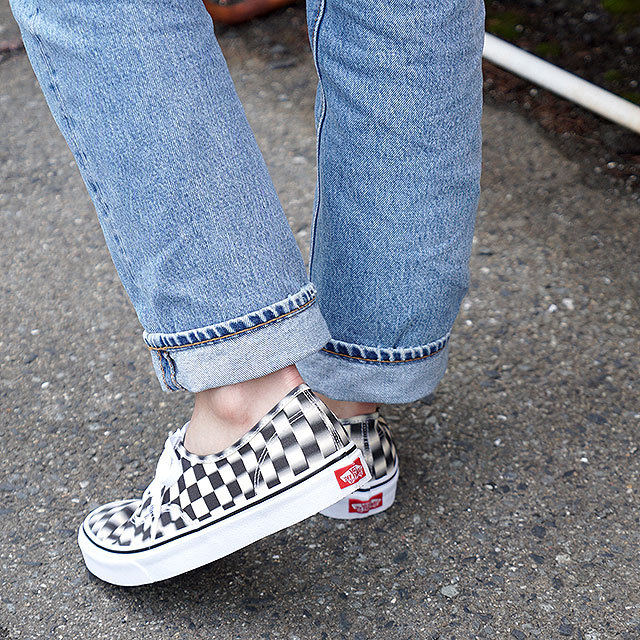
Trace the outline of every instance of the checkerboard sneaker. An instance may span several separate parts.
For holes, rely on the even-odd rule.
[[[321,511],[323,515],[334,518],[347,519],[364,518],[381,512],[389,508],[394,503],[399,472],[398,460],[395,442],[385,419],[377,412],[358,416],[341,421],[350,438],[362,452],[373,478],[349,496]]]
[[[188,423],[168,437],[158,463],[155,476],[140,499],[122,500],[101,506],[90,513],[79,529],[78,541],[88,569],[99,578],[113,584],[130,586],[149,583],[175,576],[218,559],[270,534],[301,521],[349,495],[371,478],[362,453],[350,439],[339,421],[306,384],[301,384],[289,393],[237,442],[218,454],[199,456],[186,451],[183,442]]]

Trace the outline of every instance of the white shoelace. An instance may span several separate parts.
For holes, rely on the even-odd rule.
[[[164,447],[157,464],[156,471],[153,480],[145,490],[142,497],[142,505],[149,498],[151,499],[148,511],[152,519],[151,528],[151,540],[154,541],[157,535],[160,522],[160,514],[162,503],[162,499],[165,489],[173,485],[178,479],[182,472],[182,468],[175,450],[177,444],[182,440],[185,429],[184,427],[171,433],[165,441]]]

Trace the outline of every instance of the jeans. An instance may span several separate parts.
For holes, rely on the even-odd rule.
[[[468,285],[468,264],[478,198],[481,157],[481,61],[484,9],[480,0],[307,0],[309,37],[319,79],[315,105],[318,175],[312,224],[310,274],[306,270],[216,40],[211,21],[200,0],[10,0],[30,60],[53,115],[73,153],[97,211],[114,264],[139,317],[160,383],[164,389],[198,391],[262,376],[294,362],[311,388],[335,399],[390,403],[409,402],[431,393],[445,372],[451,328]]]

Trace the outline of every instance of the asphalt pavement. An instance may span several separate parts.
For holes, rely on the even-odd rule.
[[[206,567],[156,585],[127,589],[106,585],[86,572],[76,542],[76,529],[87,510],[107,500],[138,495],[150,480],[167,431],[181,426],[189,414],[190,396],[159,391],[134,312],[116,276],[91,204],[71,154],[53,122],[23,50],[0,60],[0,267],[4,275],[0,297],[0,638],[175,639],[476,639],[640,639],[640,347],[640,203],[597,175],[586,157],[568,157],[541,129],[506,108],[485,108],[483,192],[472,259],[472,285],[455,326],[448,374],[432,399],[386,409],[398,441],[402,470],[396,506],[384,514],[359,522],[340,523],[317,516]],[[303,252],[307,250],[315,178],[313,113],[315,74],[308,51],[303,4],[258,21],[218,32],[229,66]],[[0,40],[10,42],[18,35],[5,2],[0,2]]]

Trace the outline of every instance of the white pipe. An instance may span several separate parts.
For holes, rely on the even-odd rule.
[[[541,86],[639,134],[640,134],[640,107],[618,96],[580,78],[490,34],[485,33],[483,56],[489,61]]]

